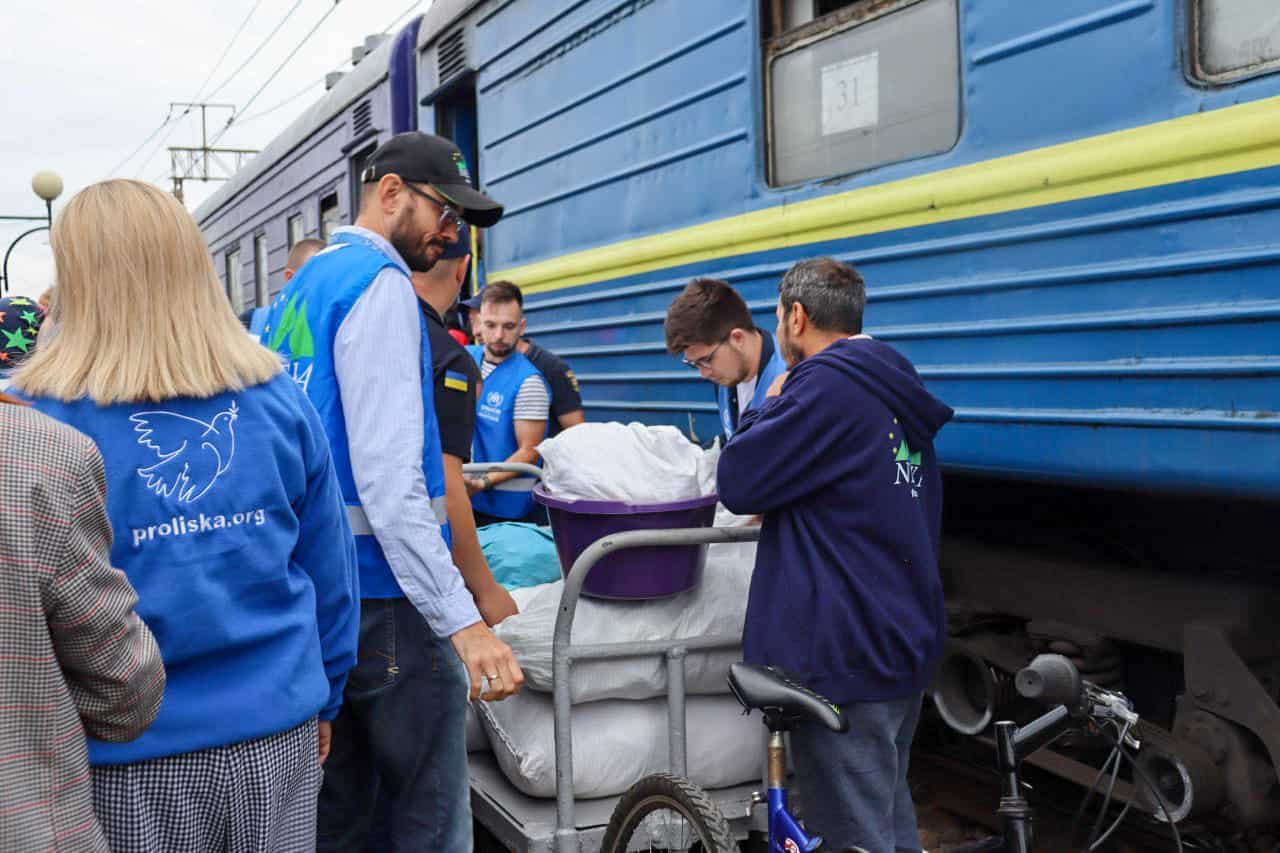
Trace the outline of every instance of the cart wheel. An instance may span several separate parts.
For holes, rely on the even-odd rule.
[[[614,810],[602,841],[601,853],[627,853],[631,851],[698,851],[702,853],[736,853],[737,848],[725,817],[704,790],[686,780],[667,774],[655,774],[640,780],[623,795]]]

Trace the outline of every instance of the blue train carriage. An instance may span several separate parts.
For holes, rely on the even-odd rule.
[[[939,439],[950,499],[944,566],[957,637],[934,692],[943,719],[962,732],[979,732],[999,713],[1007,675],[1044,647],[1068,651],[1095,680],[1123,683],[1152,724],[1145,753],[1179,819],[1218,815],[1244,827],[1277,821],[1276,768],[1280,764],[1275,557],[1264,543],[1280,497],[1280,111],[1280,31],[1267,0],[1075,0],[1065,3],[964,0],[496,0],[437,4],[420,37],[420,126],[455,136],[487,191],[507,204],[506,217],[485,235],[484,268],[525,288],[531,334],[573,363],[590,417],[676,424],[703,440],[717,432],[709,387],[663,352],[664,308],[692,276],[725,277],[743,292],[762,326],[772,329],[777,279],[794,260],[824,254],[853,262],[868,279],[868,331],[900,348],[958,414]],[[1056,756],[1052,766],[1069,777],[1093,778],[1079,755]]]
[[[328,92],[197,209],[194,215],[204,233],[228,296],[237,313],[266,306],[284,286],[283,270],[290,248],[304,238],[327,239],[335,228],[352,223],[358,210],[360,172],[369,154],[391,135],[417,127],[416,47],[422,18],[418,17],[393,36],[371,36],[353,51],[354,69],[328,79]]]

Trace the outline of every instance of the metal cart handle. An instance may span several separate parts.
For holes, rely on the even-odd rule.
[[[668,676],[667,687],[671,771],[681,776],[686,774],[684,658],[689,650],[734,647],[742,641],[740,637],[716,637],[688,638],[642,643],[610,643],[572,647],[571,632],[582,587],[590,571],[609,553],[628,548],[754,542],[759,540],[760,527],[743,527],[629,531],[605,536],[591,544],[575,561],[565,580],[553,636],[553,699],[556,770],[557,825],[555,835],[557,853],[579,853],[574,807],[570,672],[573,659],[595,659],[660,654],[666,656]]]
[[[462,467],[463,474],[479,474],[504,472],[515,473],[539,479],[543,477],[543,470],[537,466],[524,463],[473,463],[465,463]]]

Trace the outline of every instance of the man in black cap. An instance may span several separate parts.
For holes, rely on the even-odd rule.
[[[463,464],[470,461],[475,427],[476,401],[482,378],[480,369],[470,354],[446,329],[444,316],[455,303],[467,274],[470,251],[469,228],[459,228],[457,241],[449,245],[436,265],[429,272],[415,272],[411,278],[426,318],[432,354],[435,406],[444,460],[448,514],[452,536],[452,555],[487,624],[494,625],[518,611],[514,599],[494,578],[482,551],[476,531],[476,523],[462,469]]]
[[[315,476],[337,476],[357,549],[362,605],[358,662],[349,674],[341,710],[332,723],[332,744],[319,801],[318,850],[328,851],[368,850],[372,830],[380,833],[379,849],[470,851],[471,823],[464,729],[468,680],[471,698],[497,699],[512,695],[524,681],[510,648],[488,628],[451,557],[443,458],[437,424],[429,330],[410,281],[410,271],[430,271],[465,222],[486,227],[501,218],[502,206],[474,189],[460,151],[444,138],[415,132],[396,135],[372,153],[360,177],[363,187],[356,225],[337,229],[327,247],[302,267],[273,304],[262,340],[286,357],[287,370],[313,402],[332,448],[334,469]],[[374,802],[388,803],[386,825],[373,827]]]

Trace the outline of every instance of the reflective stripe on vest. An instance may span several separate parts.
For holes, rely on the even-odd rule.
[[[348,521],[354,536],[373,536],[374,532],[371,526],[366,513],[361,506],[346,505],[346,509]],[[442,527],[448,523],[446,498],[442,497],[430,499],[430,505],[437,521]]]

